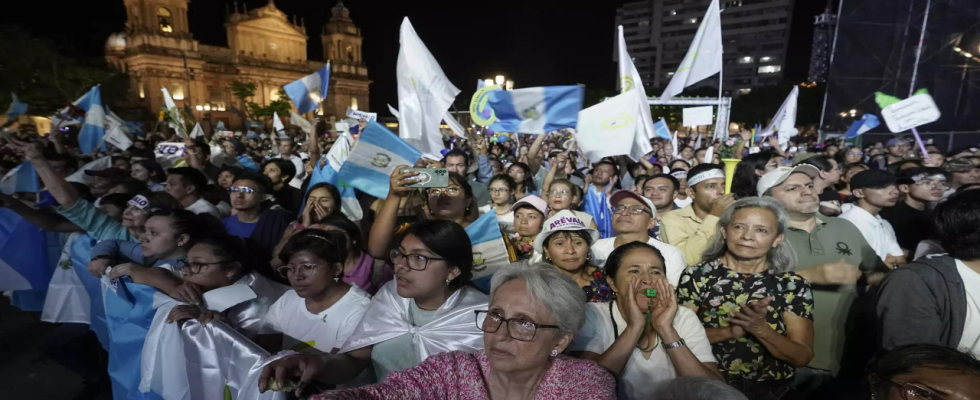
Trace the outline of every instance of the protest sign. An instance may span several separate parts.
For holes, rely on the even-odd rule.
[[[373,113],[356,110],[348,107],[346,112],[346,116],[360,120],[375,121],[377,120],[377,113]]]

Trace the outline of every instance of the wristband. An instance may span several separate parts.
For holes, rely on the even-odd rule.
[[[683,346],[686,346],[686,343],[683,338],[682,338],[677,341],[672,343],[665,344],[663,345],[664,349],[671,349]]]

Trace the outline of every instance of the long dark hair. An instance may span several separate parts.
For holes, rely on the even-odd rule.
[[[459,225],[452,221],[438,220],[424,220],[412,224],[404,231],[397,242],[399,244],[409,235],[414,236],[430,250],[445,260],[451,266],[457,267],[461,274],[449,284],[451,288],[457,289],[469,283],[472,278],[473,260],[472,243],[466,231]]]
[[[760,178],[757,174],[757,171],[765,171],[765,166],[772,158],[773,154],[769,150],[744,156],[737,165],[735,170],[731,189],[737,199],[748,197],[758,196],[756,186]]]
[[[284,264],[288,264],[290,258],[297,253],[303,251],[307,251],[321,259],[332,265],[339,264],[343,265],[347,258],[347,238],[343,233],[334,231],[329,231],[317,229],[304,229],[290,238],[279,254],[279,258]]]
[[[350,256],[357,257],[366,251],[364,242],[361,231],[357,224],[356,224],[342,214],[332,214],[324,217],[315,223],[321,225],[328,225],[339,229],[345,232],[351,241],[349,246],[352,251]]]
[[[227,234],[221,221],[207,213],[199,215],[187,210],[179,209],[172,210],[158,210],[150,213],[149,217],[163,216],[170,219],[171,226],[176,232],[176,236],[187,235],[189,240],[185,246],[192,246],[203,239],[220,234]]]
[[[162,183],[166,181],[167,177],[166,173],[162,167],[157,161],[150,159],[142,159],[131,163],[133,164],[137,164],[148,170],[150,177],[150,181],[157,183]]]
[[[207,245],[218,259],[229,260],[235,261],[220,265],[222,270],[229,270],[231,265],[237,264],[239,267],[234,280],[251,272],[256,268],[256,258],[246,245],[243,239],[229,234],[219,233],[204,238],[197,242],[198,245]]]
[[[516,183],[523,186],[525,193],[529,194],[537,189],[534,183],[533,175],[528,165],[524,163],[520,162],[516,162],[507,168],[509,169],[515,167],[515,166],[523,170],[525,177],[524,181]]]
[[[342,206],[341,203],[341,196],[338,188],[335,186],[327,182],[322,182],[314,185],[308,188],[305,195],[303,202],[304,206],[309,200],[310,195],[314,190],[322,188],[327,190],[334,202],[335,206],[332,215],[341,215]]]
[[[980,377],[980,361],[969,354],[962,352],[950,347],[933,344],[909,344],[896,347],[886,353],[878,356],[869,369],[868,378],[871,392],[884,396],[894,385],[891,380],[896,376],[907,374],[922,368],[933,368],[952,372],[961,371],[973,376],[972,381],[976,382]]]

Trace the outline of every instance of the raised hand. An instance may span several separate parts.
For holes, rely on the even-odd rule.
[[[768,307],[772,300],[772,297],[766,297],[765,299],[747,304],[740,304],[740,309],[732,314],[732,318],[730,323],[744,329],[745,332],[759,338],[761,338],[774,331],[766,320],[766,315]]]
[[[664,332],[671,328],[673,320],[676,315],[678,308],[675,293],[673,286],[668,283],[666,279],[659,279],[654,282],[654,287],[657,292],[651,308],[651,326],[658,332]]]

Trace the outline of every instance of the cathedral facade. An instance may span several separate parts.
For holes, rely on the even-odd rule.
[[[320,69],[328,60],[332,64],[328,97],[320,106],[325,117],[343,118],[348,107],[367,111],[370,79],[361,55],[362,37],[341,0],[332,10],[332,17],[322,29],[321,38],[325,62],[307,59],[307,37],[305,24],[277,9],[273,0],[264,6],[253,10],[239,9],[236,2],[234,12],[229,12],[225,23],[228,47],[200,44],[190,33],[187,17],[188,0],[123,0],[127,11],[126,32],[111,35],[106,44],[106,58],[110,65],[127,74],[131,88],[128,100],[132,106],[143,109],[154,115],[165,106],[161,88],[168,88],[179,108],[189,109],[203,126],[220,121],[233,128],[241,127],[244,119],[240,111],[244,105],[231,92],[231,83],[235,81],[256,84],[255,96],[248,100],[265,106],[277,99],[279,90],[282,86]]]

